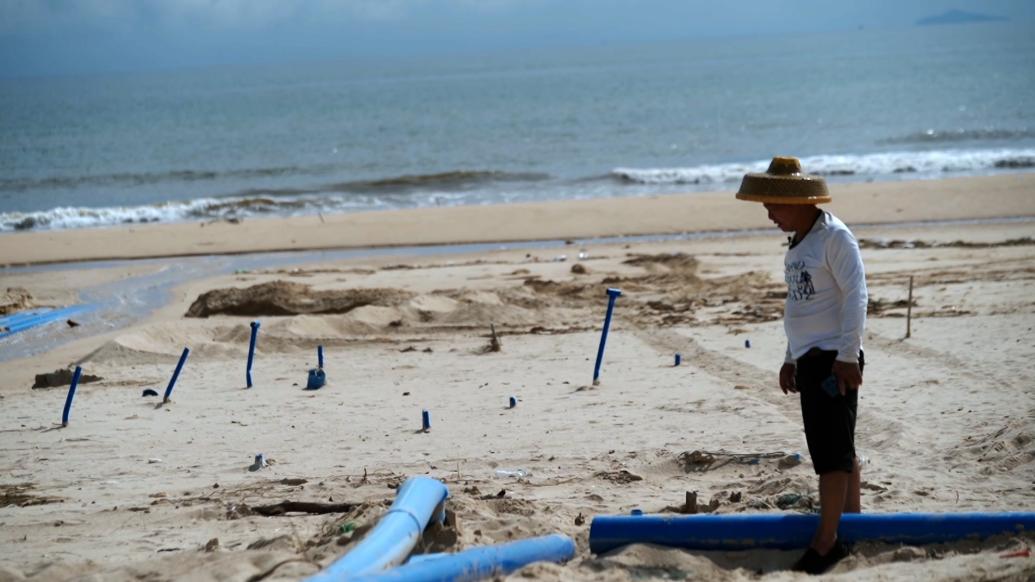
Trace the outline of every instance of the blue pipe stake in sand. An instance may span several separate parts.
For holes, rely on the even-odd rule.
[[[247,361],[246,372],[246,378],[247,388],[252,388],[253,385],[251,371],[253,363],[258,331],[261,324],[257,321],[253,321],[251,324],[251,331],[250,342]]]
[[[674,366],[678,367],[681,363],[681,354],[679,353],[675,353],[674,358]]]
[[[599,376],[605,347],[616,299],[621,295],[620,289],[608,288],[607,292],[609,300],[596,360],[594,369],[593,382],[594,385],[599,384]]]
[[[517,400],[515,396],[510,396],[509,399],[509,408],[513,409],[514,408],[515,408],[517,404]]]
[[[164,394],[163,403],[169,403],[171,395],[180,373],[189,355],[189,348],[185,347]]]
[[[323,369],[324,365],[323,346],[319,345],[317,350],[318,362],[318,367],[309,370],[307,379],[306,390],[316,390],[321,388],[325,385],[326,379],[326,375]]]
[[[422,411],[422,431],[427,432],[431,430],[430,412],[426,409]]]
[[[67,426],[69,421],[70,411],[81,375],[82,371],[81,367],[77,366],[74,372],[66,399],[62,415],[62,427]]]

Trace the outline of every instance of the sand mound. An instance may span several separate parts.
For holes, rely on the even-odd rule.
[[[200,295],[187,311],[186,317],[207,317],[218,314],[248,316],[314,314],[344,314],[364,305],[394,305],[411,294],[395,289],[351,289],[336,291],[315,291],[309,285],[283,281],[274,281],[245,288],[228,288],[212,290]]]
[[[199,321],[165,323],[131,330],[106,342],[83,359],[84,362],[103,363],[123,365],[162,363],[176,363],[184,347],[191,348],[191,359],[237,358],[246,351],[249,338],[249,326],[245,324],[234,326],[218,326]]]
[[[642,254],[635,254],[629,259],[622,262],[625,264],[639,266],[651,271],[659,270],[659,267],[663,267],[671,271],[685,271],[694,272],[697,270],[698,262],[693,256],[683,253],[665,253],[652,255]]]
[[[1021,466],[1035,464],[1035,430],[1028,422],[1013,420],[989,433],[966,436],[963,443],[953,449],[945,458],[954,466],[966,466],[972,470],[976,463],[979,472],[984,475],[992,475],[1004,471],[1011,471]]]
[[[34,306],[31,295],[26,289],[19,287],[10,287],[0,293],[0,315],[6,315],[27,309]]]
[[[708,552],[690,552],[683,550],[650,545],[632,545],[609,553],[596,559],[586,561],[583,566],[601,574],[601,580],[622,580],[667,579],[674,580],[695,579],[718,580],[744,579],[749,572],[735,572],[739,567],[753,572],[786,568],[798,557],[790,552],[767,552],[763,551],[749,552],[750,556],[740,556],[739,564],[729,559],[724,567],[709,559]]]
[[[410,300],[409,306],[416,310],[421,312],[440,313],[446,313],[454,311],[457,307],[459,301],[443,295],[420,295]]]

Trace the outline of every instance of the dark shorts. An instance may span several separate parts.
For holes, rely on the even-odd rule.
[[[841,470],[850,473],[854,471],[855,451],[854,442],[857,408],[858,390],[847,390],[844,396],[836,391],[836,379],[834,379],[834,396],[830,394],[829,386],[825,389],[822,383],[832,376],[831,371],[838,352],[814,349],[797,360],[795,380],[800,396],[802,414],[809,453],[817,475]],[[864,366],[864,358],[860,351],[859,362],[861,370]]]

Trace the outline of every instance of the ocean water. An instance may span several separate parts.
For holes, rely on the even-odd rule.
[[[1035,170],[1035,27],[1030,23],[991,23],[758,38],[731,38],[635,46],[610,46],[412,61],[314,63],[293,66],[233,67],[160,73],[0,80],[0,231],[73,228],[142,222],[208,220],[430,206],[735,190],[744,171],[762,171],[773,154],[802,156],[807,171],[828,175],[833,182],[949,177]]]

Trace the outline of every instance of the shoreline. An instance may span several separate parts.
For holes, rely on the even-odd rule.
[[[199,223],[151,224],[106,228],[0,234],[0,266],[23,266],[70,262],[344,249],[451,245],[670,235],[698,232],[739,231],[772,227],[758,207],[738,201],[729,191],[630,198],[608,198],[531,203],[413,209],[254,220],[241,223]],[[931,180],[835,185],[834,202],[826,206],[847,222],[876,225],[908,222],[1014,218],[1035,216],[1035,173]]]

